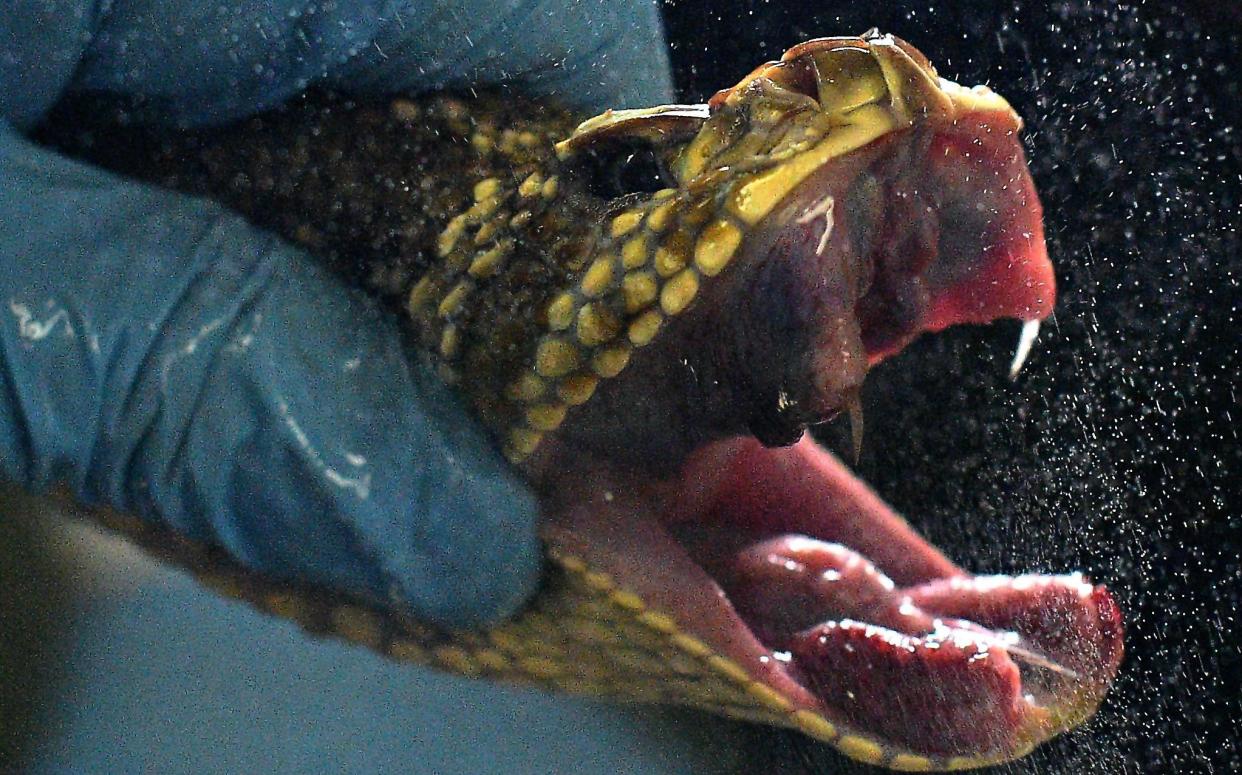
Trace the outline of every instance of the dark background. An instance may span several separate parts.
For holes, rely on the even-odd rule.
[[[1238,436],[1239,409],[1242,152],[1239,13],[1230,6],[1068,2],[761,2],[669,3],[665,13],[681,98],[695,102],[806,37],[861,33],[872,26],[903,36],[927,54],[943,75],[966,84],[987,83],[1008,98],[1026,122],[1026,150],[1046,211],[1047,234],[1061,289],[1058,307],[1016,384],[1005,378],[1018,331],[1017,323],[962,329],[918,341],[903,356],[876,369],[864,391],[868,433],[859,472],[933,540],[967,567],[983,572],[1083,570],[1111,587],[1126,614],[1128,655],[1116,687],[1091,725],[1043,747],[1023,762],[989,771],[1013,773],[1242,772],[1238,604],[1242,597],[1242,457]],[[774,771],[872,772],[793,734],[775,733],[762,745]],[[826,441],[848,450],[840,429],[829,428]]]

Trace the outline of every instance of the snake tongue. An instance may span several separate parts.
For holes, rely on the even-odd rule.
[[[846,620],[827,622],[797,635],[789,645],[800,671],[826,702],[838,703],[853,725],[880,732],[887,740],[923,754],[958,755],[1014,749],[1014,735],[1034,711],[1024,699],[1018,666],[1003,649],[991,649],[972,632],[947,630],[926,636],[913,636],[862,622]]]
[[[1075,705],[1094,704],[1101,697],[1123,656],[1123,631],[1120,612],[1107,589],[1093,585],[1078,574],[1055,576],[983,576],[938,580],[904,590],[913,606],[939,616],[966,619],[991,630],[1016,634],[1024,647],[1018,657],[1039,668],[1031,654],[1043,655],[1060,669],[1031,671],[1027,689],[1055,706],[1060,701],[1062,715],[1073,712],[1067,700],[1072,698]]]

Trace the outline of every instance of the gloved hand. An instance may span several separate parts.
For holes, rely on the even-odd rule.
[[[537,576],[536,503],[446,387],[405,355],[394,325],[368,299],[346,289],[305,255],[215,204],[136,184],[58,156],[22,138],[58,100],[91,89],[143,96],[150,119],[193,126],[226,121],[275,105],[316,82],[359,94],[433,89],[513,79],[591,110],[665,102],[671,91],[658,13],[653,0],[551,0],[497,4],[492,0],[317,3],[313,0],[236,0],[225,5],[184,0],[16,0],[0,18],[0,437],[0,475],[39,492],[64,482],[83,503],[106,504],[222,546],[242,563],[275,576],[315,583],[457,627],[482,624],[513,611],[532,590]]]

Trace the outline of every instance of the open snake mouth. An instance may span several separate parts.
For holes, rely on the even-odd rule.
[[[736,664],[789,705],[828,719],[838,747],[865,760],[905,769],[967,766],[1010,758],[1089,717],[1106,692],[1122,660],[1122,617],[1109,592],[1078,575],[974,576],[958,567],[920,537],[835,457],[807,438],[782,448],[736,436],[699,445],[674,472],[661,477],[578,461],[555,480],[547,539],[553,548],[582,558]],[[988,117],[965,115],[951,130],[917,136],[895,134],[818,170],[784,199],[765,231],[749,236],[729,301],[709,308],[729,310],[730,322],[710,315],[683,323],[679,339],[689,353],[711,353],[715,363],[682,359],[689,369],[730,371],[718,362],[740,352],[747,361],[772,350],[748,341],[788,342],[781,356],[750,370],[769,382],[740,398],[760,407],[742,420],[752,434],[768,444],[791,444],[804,427],[847,408],[870,365],[896,352],[921,332],[1012,316],[1034,322],[1052,312],[1053,274],[1045,252],[1038,201],[1013,133],[992,141],[984,128]],[[781,395],[776,407],[755,395]]]

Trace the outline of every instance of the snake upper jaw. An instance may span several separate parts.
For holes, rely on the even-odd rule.
[[[1040,208],[1019,141],[1020,119],[1007,102],[984,87],[965,88],[941,78],[920,52],[900,39],[876,33],[854,38],[823,38],[799,45],[702,105],[608,112],[585,122],[557,146],[561,161],[573,168],[587,157],[627,143],[654,148],[671,178],[667,202],[620,214],[609,227],[629,241],[607,245],[633,263],[624,308],[636,310],[623,372],[606,380],[557,432],[562,442],[623,464],[667,470],[710,441],[747,433],[772,446],[794,444],[805,430],[855,406],[867,370],[925,331],[1010,317],[1037,321],[1051,313],[1056,287],[1043,239]],[[645,240],[659,242],[653,274],[638,258]],[[659,288],[659,304],[647,310],[640,299],[642,287]],[[651,234],[629,237],[638,221],[660,223]]]
[[[804,429],[835,417],[855,400],[871,365],[897,352],[918,335],[963,323],[989,323],[1002,317],[1037,321],[1052,313],[1056,284],[1043,236],[1041,207],[1018,138],[986,114],[966,114],[944,128],[895,132],[821,166],[790,193],[757,230],[745,238],[736,265],[698,309],[667,333],[664,359],[695,379],[679,393],[696,397],[694,409],[712,411],[694,425],[717,430],[717,437],[745,431],[771,447],[798,441]]]

